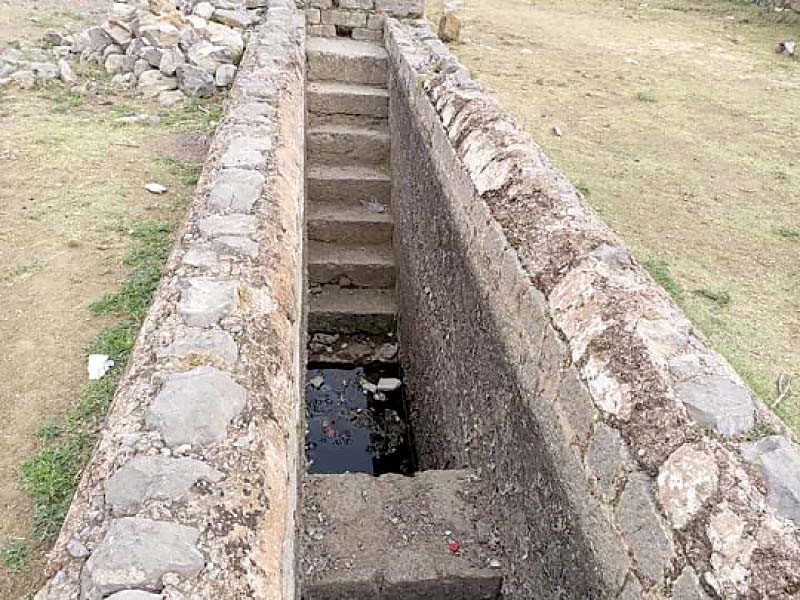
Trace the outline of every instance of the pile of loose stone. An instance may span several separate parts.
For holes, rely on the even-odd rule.
[[[24,88],[59,79],[81,91],[71,65],[70,60],[92,61],[104,67],[116,85],[137,91],[146,98],[157,98],[162,105],[169,106],[181,102],[186,96],[209,97],[219,88],[228,88],[232,83],[251,28],[261,19],[268,0],[124,0],[112,3],[107,20],[100,25],[90,27],[76,34],[66,35],[54,30],[47,31],[42,38],[43,48],[23,50],[11,48],[0,55],[0,85],[16,84]]]

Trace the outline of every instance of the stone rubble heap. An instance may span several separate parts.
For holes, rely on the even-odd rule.
[[[250,31],[261,20],[268,0],[122,0],[112,3],[107,20],[73,35],[64,35],[54,30],[47,30],[42,39],[43,48],[27,52],[11,49],[0,55],[0,87],[13,82],[26,89],[43,82],[59,80],[74,86],[78,81],[68,61],[77,59],[94,62],[104,67],[116,85],[137,91],[146,98],[157,98],[164,106],[175,105],[187,96],[209,97],[219,88],[229,88],[232,83]]]

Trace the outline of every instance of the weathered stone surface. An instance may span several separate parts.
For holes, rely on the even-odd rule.
[[[219,281],[208,279],[193,279],[188,282],[188,286],[181,295],[181,300],[178,305],[178,311],[189,326],[208,327],[217,323],[221,319],[231,314],[235,308],[237,299],[236,285],[228,281]]]
[[[209,22],[207,28],[208,39],[212,44],[227,48],[233,57],[238,57],[244,51],[244,41],[241,33],[231,28],[221,24],[213,22]]]
[[[211,18],[214,13],[215,8],[213,4],[209,2],[200,2],[194,7],[193,12],[194,15],[207,20]]]
[[[173,77],[167,77],[157,70],[148,70],[141,74],[138,81],[138,88],[145,97],[150,98],[157,97],[161,92],[173,90],[177,89],[178,85],[177,79]]]
[[[800,525],[800,451],[795,447],[783,447],[764,454],[761,459],[768,488],[768,499],[771,506],[781,515]]]
[[[718,512],[711,517],[707,526],[707,535],[712,547],[712,552],[710,561],[713,570],[705,575],[705,579],[717,592],[722,597],[735,597],[746,592],[750,561],[755,545],[755,541],[751,535],[745,531],[746,522],[724,503]]]
[[[597,426],[588,446],[586,454],[586,465],[592,475],[604,501],[609,502],[615,498],[625,481],[626,476],[633,466],[626,444],[617,430],[601,423]]]
[[[140,55],[142,59],[146,60],[152,67],[157,68],[159,67],[162,55],[162,50],[158,48],[152,47],[146,47],[141,50]]]
[[[654,583],[661,581],[670,564],[673,551],[671,540],[661,522],[658,509],[652,497],[650,478],[640,473],[631,476],[620,497],[615,514],[616,521],[632,553],[638,573]]]
[[[438,36],[444,43],[456,42],[460,39],[461,29],[461,21],[453,12],[447,12],[439,19],[438,30]]]
[[[782,448],[791,448],[792,444],[786,437],[776,435],[766,436],[754,442],[748,442],[742,445],[741,453],[745,460],[753,464],[761,465],[761,458],[766,454]]]
[[[422,17],[424,10],[424,0],[375,0],[375,10],[388,13],[396,17]]]
[[[229,50],[222,46],[215,46],[206,40],[202,40],[190,47],[187,52],[187,57],[190,63],[195,65],[210,73],[215,73],[219,66],[232,61],[232,57]]]
[[[132,71],[136,60],[132,57],[120,54],[110,54],[105,61],[104,67],[107,72],[112,75],[119,73],[126,73]]]
[[[187,372],[168,376],[164,385],[147,414],[148,426],[157,429],[163,436],[167,445],[173,447],[186,444],[195,445],[206,445],[220,442],[225,438],[230,421],[242,411],[246,402],[246,391],[227,374],[213,367],[199,367]]]
[[[160,594],[155,594],[143,591],[127,590],[126,591],[118,592],[108,597],[108,600],[162,600],[163,596]]]
[[[181,90],[172,90],[170,91],[164,91],[159,93],[158,98],[159,104],[164,107],[170,107],[178,105],[185,101],[186,97]]]
[[[238,236],[222,236],[214,240],[214,247],[218,249],[220,253],[227,254],[231,253],[246,256],[251,259],[257,257],[259,252],[259,245],[250,239]]]
[[[264,176],[253,170],[231,168],[223,170],[218,176],[214,185],[209,194],[208,203],[209,209],[216,211],[226,211],[244,213],[249,213],[260,196],[265,180]]]
[[[161,60],[159,64],[159,69],[162,74],[169,76],[175,75],[179,66],[185,63],[185,58],[183,52],[177,48],[165,48],[162,52]]]
[[[197,358],[204,357],[213,357],[221,360],[229,365],[234,365],[238,357],[238,350],[235,340],[228,332],[217,330],[211,330],[191,329],[167,347],[158,351],[158,356],[162,358],[174,358],[183,359],[193,357]]]
[[[139,29],[139,35],[145,43],[155,47],[162,48],[177,46],[179,39],[179,30],[174,25],[163,22],[142,25]]]
[[[175,501],[184,496],[195,482],[202,480],[216,482],[222,478],[223,474],[200,461],[187,458],[171,458],[160,456],[141,456],[133,459],[121,467],[106,483],[106,501],[117,514],[129,514],[137,511],[143,503],[151,499]]]
[[[674,452],[661,468],[658,478],[659,499],[672,524],[679,529],[685,527],[703,505],[716,491],[719,477],[717,464],[712,453],[704,452],[689,445],[684,445]]]
[[[189,249],[183,256],[182,260],[183,264],[193,267],[205,270],[214,271],[220,268],[219,257],[215,251],[209,247],[201,246],[197,246]]]
[[[77,79],[75,75],[73,70],[69,64],[65,59],[58,60],[59,77],[63,83],[70,85],[76,83]]]
[[[699,376],[689,381],[677,383],[675,387],[678,398],[683,402],[691,416],[699,423],[723,435],[735,435],[747,432],[753,428],[755,421],[755,407],[750,392],[727,377],[721,376]]]
[[[673,586],[672,598],[675,600],[707,600],[708,596],[702,588],[695,572],[690,566],[686,566],[683,570]]]
[[[102,27],[106,33],[110,36],[115,44],[125,47],[131,42],[133,36],[128,26],[118,22],[110,21],[105,23],[104,23]]]
[[[202,97],[208,97],[214,94],[215,88],[214,77],[209,73],[203,69],[193,65],[186,64],[182,64],[177,67],[176,74],[180,88],[189,96]]]
[[[130,517],[126,517],[114,521],[100,544],[88,559],[82,575],[82,597],[86,600],[99,600],[115,592],[131,589],[146,591],[158,591],[161,587],[161,577],[167,573],[174,573],[186,577],[194,577],[204,566],[204,557],[195,546],[201,532],[197,529],[173,523]]]
[[[73,44],[73,52],[78,53],[92,53],[101,52],[114,41],[110,37],[100,26],[94,26],[87,29],[77,35]]]
[[[257,221],[255,217],[250,215],[215,215],[198,220],[198,229],[205,235],[212,238],[222,235],[241,235],[245,236],[255,234],[257,230]]]
[[[215,77],[215,83],[217,87],[228,87],[233,84],[236,72],[236,66],[231,64],[222,64],[217,67]]]
[[[250,26],[253,22],[253,18],[246,10],[226,9],[216,9],[211,18],[214,21],[230,27],[242,29]]]

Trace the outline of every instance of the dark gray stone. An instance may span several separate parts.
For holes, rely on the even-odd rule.
[[[209,209],[215,211],[228,211],[242,213],[247,213],[251,211],[254,205],[259,198],[266,179],[257,171],[233,168],[223,170],[217,178],[209,194],[208,201]]]
[[[703,590],[694,569],[690,566],[686,566],[683,570],[673,586],[672,598],[675,600],[708,600],[708,596]]]
[[[178,312],[189,326],[207,327],[217,324],[219,320],[231,314],[235,308],[237,300],[236,286],[233,282],[208,279],[193,279],[188,282],[188,288],[182,293],[178,308]]]
[[[604,424],[599,423],[590,441],[586,454],[586,466],[594,477],[598,488],[604,501],[609,502],[617,495],[618,491],[632,467],[629,451],[620,433],[616,430]]]
[[[249,215],[215,215],[198,220],[198,229],[205,235],[212,238],[227,235],[235,235],[248,236],[257,232],[257,222],[256,217]]]
[[[768,500],[778,513],[800,525],[800,452],[794,447],[783,447],[767,453],[761,457],[768,489]]]
[[[727,377],[721,376],[701,376],[689,381],[677,383],[675,387],[679,399],[684,403],[689,413],[696,421],[720,434],[729,436],[744,433],[752,429],[755,422],[755,407],[750,392]]]
[[[232,336],[228,332],[217,330],[197,330],[190,330],[184,335],[178,338],[168,347],[157,351],[159,358],[176,358],[181,359],[196,356],[209,356],[218,358],[230,365],[235,364],[239,355],[236,343]]]
[[[87,600],[99,600],[113,593],[125,590],[157,591],[161,590],[161,577],[167,573],[175,573],[184,577],[193,577],[204,567],[204,558],[195,545],[201,533],[198,529],[174,523],[148,520],[141,518],[128,517],[114,521],[102,541],[89,558],[81,575],[82,599]]]
[[[133,459],[121,467],[105,484],[106,501],[117,514],[127,514],[137,511],[149,499],[176,501],[187,493],[193,484],[200,480],[216,482],[222,478],[223,474],[200,461],[187,458],[171,458],[160,456],[141,456]]]
[[[659,511],[653,498],[650,479],[641,472],[631,476],[620,498],[615,514],[615,519],[632,553],[638,573],[654,583],[662,581],[665,571],[669,568],[673,551],[671,542],[659,518]]]
[[[226,373],[213,367],[199,367],[187,372],[168,376],[165,385],[154,401],[147,414],[147,424],[161,433],[169,447],[174,447],[187,444],[194,445],[206,445],[220,442],[226,437],[228,424],[242,411],[246,402],[246,391]]]
[[[193,65],[187,64],[183,64],[177,67],[176,73],[179,87],[189,96],[202,97],[209,97],[214,93],[215,89],[214,77],[203,69]]]

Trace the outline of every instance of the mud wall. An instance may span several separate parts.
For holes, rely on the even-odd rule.
[[[424,16],[425,0],[296,0],[297,6],[305,10],[308,26],[308,35],[329,37],[340,36],[350,37],[357,40],[378,41],[383,40],[383,26],[387,16],[400,18]]]
[[[264,23],[252,35],[228,100],[185,224],[110,411],[102,436],[87,466],[50,561],[50,578],[36,600],[101,599],[132,589],[146,597],[174,599],[227,598],[294,598],[294,533],[301,445],[300,416],[304,342],[303,297],[304,17],[291,0],[272,0]]]
[[[704,342],[659,286],[655,285],[615,234],[586,207],[572,185],[548,163],[541,151],[421,22],[404,25],[391,18],[385,30],[391,64],[392,194],[401,313],[400,336],[416,440],[423,468],[477,468],[486,488],[485,510],[495,518],[496,530],[485,535],[504,549],[505,595],[509,598],[788,598],[800,593],[799,480],[800,452],[781,423],[751,393],[727,363]]]

